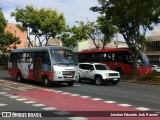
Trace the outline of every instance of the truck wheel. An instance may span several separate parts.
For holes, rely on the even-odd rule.
[[[75,82],[80,83],[82,79],[79,74],[79,79]]]
[[[69,81],[71,82],[67,82],[68,87],[69,86],[73,86],[74,82],[75,81]]]
[[[115,85],[119,82],[112,81],[112,85]]]
[[[43,86],[46,87],[50,87],[51,85],[51,83],[46,76],[45,78],[44,76],[43,81]]]
[[[95,84],[99,86],[103,85],[103,82],[101,77],[99,76],[95,78]]]

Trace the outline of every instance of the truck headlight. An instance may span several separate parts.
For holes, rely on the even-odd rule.
[[[107,72],[106,76],[109,77],[109,74]]]

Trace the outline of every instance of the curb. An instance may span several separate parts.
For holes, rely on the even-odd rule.
[[[128,80],[121,80],[122,82],[135,83],[143,84],[154,85],[160,85],[160,82],[156,83],[146,82],[132,81]]]

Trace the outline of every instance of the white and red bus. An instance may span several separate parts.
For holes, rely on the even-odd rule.
[[[133,54],[129,49],[123,48],[105,48],[107,49],[99,50],[87,50],[79,52],[78,55],[79,62],[96,62],[103,63],[107,65],[113,70],[119,71],[122,74],[127,74],[132,73],[133,65],[133,59],[134,55]],[[147,57],[144,53],[140,53],[138,63],[138,69],[137,73],[140,74],[150,74],[151,72],[151,70],[149,66],[149,61]]]
[[[53,46],[48,46],[46,47],[27,48],[25,49],[16,49],[11,52],[9,61],[8,66],[9,70],[9,74],[13,77],[14,77],[19,81],[26,79],[24,80],[42,81],[44,85],[44,86],[48,86],[52,83],[57,82],[62,82],[66,83],[70,86],[73,86],[75,80],[79,79],[78,67],[78,63],[75,55],[71,50],[65,47]]]

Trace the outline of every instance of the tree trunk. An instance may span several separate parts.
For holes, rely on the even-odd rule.
[[[133,65],[133,70],[132,71],[133,75],[136,75],[137,73],[137,64],[139,53],[137,49],[136,49],[132,52],[134,52]]]

